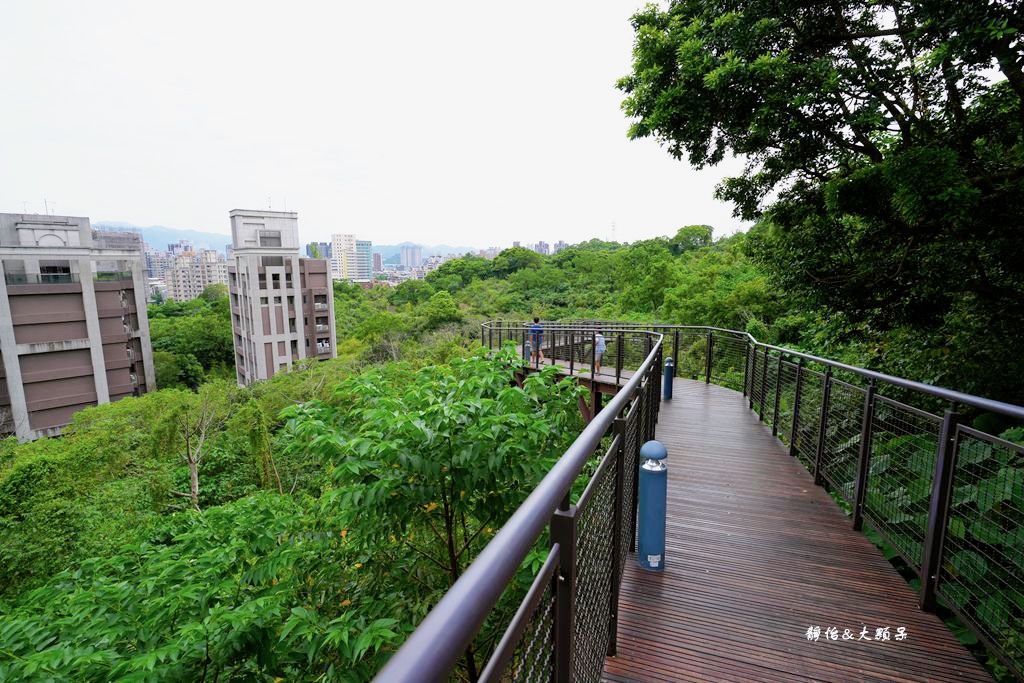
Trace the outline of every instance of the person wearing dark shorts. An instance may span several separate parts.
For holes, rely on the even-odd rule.
[[[534,316],[533,321],[534,324],[529,327],[533,359],[534,365],[544,361],[544,357],[541,349],[541,345],[543,334],[543,327],[539,321],[539,317]]]

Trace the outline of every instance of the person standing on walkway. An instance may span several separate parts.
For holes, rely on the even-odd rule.
[[[594,338],[594,349],[593,354],[594,374],[600,374],[603,355],[606,350],[606,341],[600,330],[596,330]]]
[[[543,327],[539,321],[539,317],[535,316],[533,319],[533,325],[530,326],[530,338],[533,354],[533,361],[535,365],[545,361],[541,347],[543,332]]]

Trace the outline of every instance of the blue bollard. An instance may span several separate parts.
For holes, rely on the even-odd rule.
[[[672,399],[672,381],[674,374],[674,362],[671,357],[667,357],[664,363],[663,386],[663,400],[668,401]]]
[[[664,565],[667,495],[667,467],[664,462],[668,451],[660,442],[653,440],[645,443],[640,449],[641,465],[639,469],[638,514],[638,562],[641,569],[658,572],[663,571]]]

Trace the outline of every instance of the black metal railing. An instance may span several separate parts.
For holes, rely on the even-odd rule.
[[[522,567],[527,556],[547,530],[550,542],[547,556],[480,675],[480,681],[579,681],[600,679],[605,657],[615,651],[616,622],[619,583],[634,537],[639,449],[644,441],[653,438],[661,391],[662,335],[653,332],[617,329],[614,349],[609,336],[605,357],[618,359],[607,370],[624,383],[603,409],[598,411],[571,446],[377,676],[378,681],[426,681],[447,680],[482,625]],[[531,338],[528,326],[520,322],[486,324],[481,328],[484,345],[494,349],[505,343],[539,345],[546,362],[582,363],[593,377],[594,331],[570,326],[546,325],[542,334]],[[575,503],[570,492],[586,467],[597,458],[598,462]],[[531,362],[538,366],[542,360],[530,348]]]
[[[1006,426],[1024,424],[1024,408],[892,376],[760,342],[746,333],[716,328],[589,321],[574,325],[599,329],[610,338],[620,329],[641,329],[663,334],[666,354],[675,359],[676,375],[711,382],[744,392],[757,415],[816,479],[849,505],[854,528],[872,527],[920,580],[920,605],[931,612],[941,599],[1017,677],[1024,675],[1024,446],[967,425],[967,417],[1000,416]]]

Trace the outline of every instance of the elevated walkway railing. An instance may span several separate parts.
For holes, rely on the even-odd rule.
[[[653,436],[661,391],[662,335],[646,331],[622,331],[621,344],[636,349],[637,364],[625,367],[635,371],[601,411],[597,413],[549,472],[376,677],[377,681],[442,681],[450,678],[483,624],[507,590],[515,590],[517,574],[527,570],[523,564],[531,550],[548,539],[546,556],[524,596],[516,596],[520,604],[501,638],[478,675],[475,665],[465,665],[459,676],[482,681],[579,681],[600,679],[606,655],[615,650],[616,616],[620,578],[634,537],[639,447]],[[573,352],[572,327],[548,327],[543,334],[549,338],[546,359]],[[504,327],[500,335],[490,335],[488,346],[493,349],[510,340]],[[573,501],[573,486],[583,484],[582,493]],[[594,472],[579,483],[583,471]]]
[[[663,335],[664,356],[675,359],[675,375],[711,382],[743,392],[756,414],[803,465],[850,508],[855,530],[868,523],[901,559],[920,584],[920,607],[933,612],[941,601],[957,615],[1016,676],[1024,678],[1024,446],[968,424],[985,413],[1008,418],[994,422],[1024,424],[1024,407],[1013,405],[897,377],[760,342],[747,333],[719,328],[598,321],[573,321],[574,334],[584,339],[598,329],[611,342],[624,330],[645,330]],[[524,322],[490,322],[485,334],[504,337],[520,335]]]
[[[633,529],[633,502],[639,444],[653,436],[663,355],[674,358],[676,375],[730,387],[746,396],[750,407],[815,478],[849,506],[855,529],[870,525],[920,582],[920,607],[934,611],[941,602],[954,612],[1014,674],[1024,678],[1024,447],[967,423],[986,412],[1024,425],[1024,408],[880,373],[757,341],[748,333],[717,328],[604,321],[544,322],[540,346],[545,362],[578,365],[592,373],[597,330],[606,338],[605,369],[619,383],[631,367],[638,371],[578,439],[462,578],[430,615],[382,671],[377,680],[440,680],[446,678],[523,558],[550,520],[551,550],[521,608],[483,673],[482,680],[596,680],[600,675],[600,648],[615,651],[614,606],[628,542],[623,528]],[[482,344],[493,349],[511,340],[537,365],[528,321],[491,321],[481,327]],[[586,491],[574,507],[564,498],[572,482],[606,433],[614,438]],[[617,561],[594,582],[593,552],[604,553],[611,536]],[[580,634],[606,633],[596,649]],[[614,514],[607,512],[609,498],[614,499]]]

